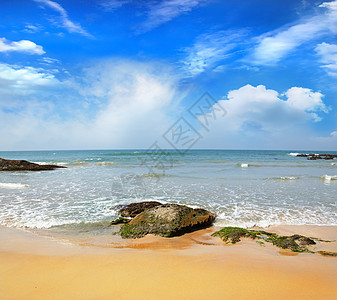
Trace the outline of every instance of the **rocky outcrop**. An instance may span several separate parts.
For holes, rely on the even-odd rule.
[[[298,154],[295,156],[300,157],[306,157],[308,161],[309,160],[317,160],[322,159],[327,160],[331,160],[335,158],[337,158],[337,155],[331,154],[315,154],[312,153],[308,154]]]
[[[60,168],[65,168],[65,167],[53,165],[41,165],[23,160],[8,160],[0,158],[0,171],[41,171],[54,170]]]
[[[215,219],[215,215],[208,211],[203,209],[194,209],[186,206],[174,204],[161,204],[148,209],[146,209],[129,222],[121,227],[120,233],[123,238],[141,238],[148,234],[159,235],[165,237],[171,237],[181,235],[185,233],[200,229],[205,228],[211,225]]]
[[[129,218],[127,217],[133,218],[140,213],[147,209],[149,209],[159,205],[161,205],[161,203],[156,201],[148,201],[146,202],[132,203],[128,205],[122,207],[119,211],[120,215],[123,217]]]

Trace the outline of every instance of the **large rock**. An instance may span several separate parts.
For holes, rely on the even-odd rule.
[[[0,171],[38,171],[53,170],[59,168],[65,168],[65,167],[53,165],[41,165],[23,160],[8,160],[0,158]]]
[[[140,213],[147,209],[149,209],[159,205],[161,205],[161,203],[156,201],[148,201],[146,202],[132,203],[121,208],[119,212],[122,217],[129,217],[133,218]]]
[[[120,233],[123,238],[141,238],[148,234],[153,234],[165,237],[171,237],[184,234],[185,233],[200,229],[205,228],[211,225],[215,219],[215,215],[204,209],[195,209],[185,206],[174,204],[162,204],[146,210],[139,214],[127,224],[124,224],[121,228]]]

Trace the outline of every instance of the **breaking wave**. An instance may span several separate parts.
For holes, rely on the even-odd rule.
[[[16,183],[0,183],[0,188],[16,189],[20,189],[29,187],[30,186],[26,184]]]

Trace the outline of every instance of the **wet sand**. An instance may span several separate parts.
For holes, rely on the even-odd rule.
[[[0,299],[186,299],[282,299],[337,299],[337,258],[305,253],[297,254],[287,251],[282,251],[270,245],[260,246],[255,241],[245,240],[236,245],[226,245],[217,238],[209,237],[215,228],[208,229],[171,239],[149,236],[142,239],[131,241],[121,240],[115,237],[100,237],[88,239],[73,239],[69,241],[40,236],[19,230],[4,228],[0,228]],[[303,226],[277,226],[266,230],[286,235],[297,233],[328,240],[337,240],[337,227]],[[314,251],[321,250],[337,251],[337,242],[327,243],[322,242],[313,248]]]

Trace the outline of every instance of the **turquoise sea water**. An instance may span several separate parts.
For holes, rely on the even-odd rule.
[[[60,226],[72,228],[77,224],[85,225],[110,220],[117,217],[116,205],[153,200],[169,203],[185,204],[189,206],[205,208],[217,214],[216,225],[259,226],[266,226],[274,224],[298,224],[337,225],[337,160],[326,160],[309,161],[304,158],[295,157],[290,151],[243,151],[221,150],[192,150],[184,154],[174,150],[150,153],[143,150],[97,150],[93,151],[62,151],[0,152],[0,157],[8,159],[23,159],[44,164],[58,164],[68,168],[45,172],[0,172],[0,224],[11,227],[48,229]]]

